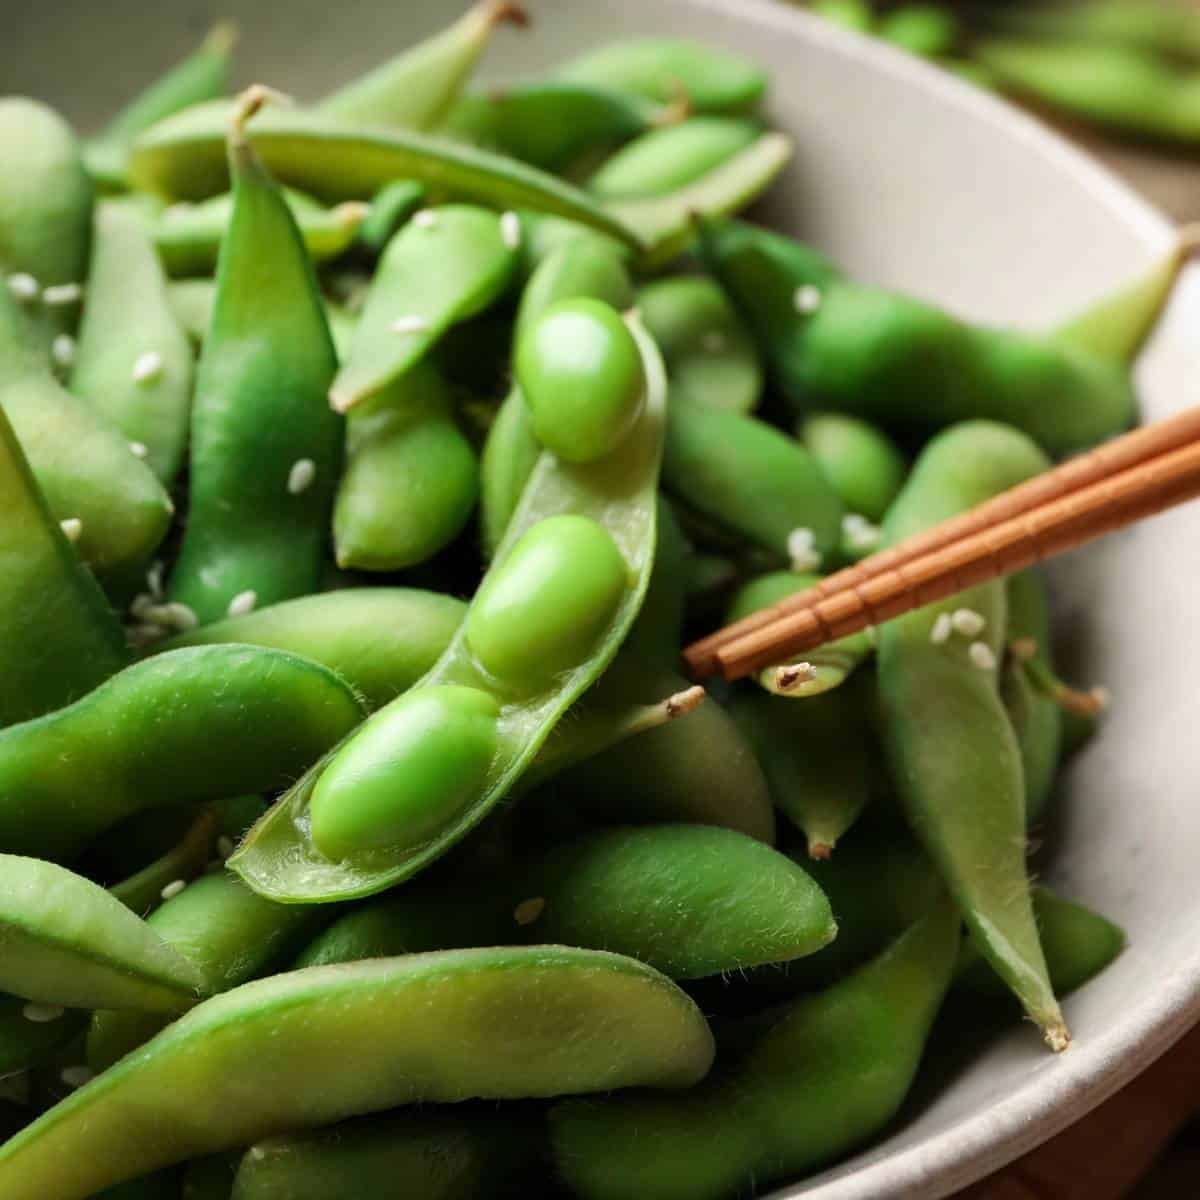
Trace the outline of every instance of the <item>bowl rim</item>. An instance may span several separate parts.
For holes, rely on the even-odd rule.
[[[1106,1034],[1072,1046],[1009,1095],[917,1144],[861,1164],[853,1157],[819,1175],[769,1192],[769,1200],[893,1200],[902,1196],[937,1200],[988,1176],[1076,1122],[1135,1078],[1200,1020],[1200,951],[1161,977],[1147,999],[1125,1013]],[[1148,256],[1165,251],[1172,243],[1176,225],[1104,165],[1034,116],[930,63],[864,35],[847,30],[777,0],[667,0],[674,6],[708,10],[732,21],[757,25],[785,37],[794,37],[934,95],[942,103],[956,107],[1070,175],[1144,244]]]

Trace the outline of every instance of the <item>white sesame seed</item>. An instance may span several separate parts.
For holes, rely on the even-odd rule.
[[[234,842],[232,838],[226,835],[223,835],[217,839],[216,847],[219,855],[222,860],[229,858],[233,854],[235,847]]]
[[[507,211],[500,216],[500,232],[502,240],[509,249],[515,250],[520,246],[522,238],[522,229],[519,217],[515,212]]]
[[[146,579],[149,590],[152,597],[161,597],[163,593],[163,581],[164,565],[161,560],[155,560],[148,569],[146,573]]]
[[[721,353],[726,350],[728,343],[726,336],[722,330],[709,330],[701,337],[701,347],[704,352],[714,354]]]
[[[40,1024],[53,1022],[59,1020],[65,1013],[65,1009],[61,1006],[46,1004],[30,1003],[25,1005],[22,1011],[23,1017],[30,1022]]]
[[[423,209],[416,213],[412,219],[412,223],[417,227],[423,229],[432,229],[438,224],[438,215],[433,209]]]
[[[64,519],[60,523],[60,528],[70,543],[77,543],[82,533],[82,521],[78,518],[73,517]]]
[[[148,448],[145,443],[138,441],[133,441],[129,443],[129,449],[134,456],[140,459],[145,459],[148,454]]]
[[[431,327],[427,318],[420,314],[408,314],[395,319],[390,326],[392,332],[399,334],[410,334],[426,332]]]
[[[517,905],[513,913],[514,920],[520,925],[527,925],[537,920],[545,908],[546,902],[543,897],[535,897],[524,900]]]
[[[198,625],[198,619],[194,611],[187,605],[180,602],[172,602],[161,606],[161,610],[170,626],[180,631],[187,631],[194,628]]]
[[[977,637],[986,628],[986,619],[977,611],[965,608],[960,608],[951,613],[951,620],[954,630],[961,635],[968,637]]]
[[[313,482],[316,472],[316,466],[312,459],[303,458],[296,461],[290,469],[287,484],[287,489],[290,494],[297,495],[306,490]]]
[[[37,299],[40,293],[40,285],[35,277],[28,273],[20,272],[9,275],[7,279],[7,285],[12,296],[20,302],[31,302]]]
[[[822,301],[822,296],[820,290],[812,284],[806,284],[798,287],[794,292],[793,299],[794,306],[797,312],[807,315],[816,312]]]
[[[187,888],[187,882],[182,879],[176,879],[162,888],[160,893],[163,900],[166,901],[170,900],[182,893]]]
[[[134,382],[140,383],[152,382],[162,374],[165,365],[161,354],[156,351],[147,351],[140,355],[136,360],[132,369],[132,378]]]
[[[42,292],[42,300],[44,304],[51,307],[75,304],[81,300],[83,292],[82,285],[76,282],[49,286]]]
[[[239,593],[232,598],[228,606],[227,612],[230,617],[235,617],[247,614],[253,610],[257,601],[257,595],[254,590],[249,589]]]
[[[872,548],[878,544],[881,536],[881,529],[859,514],[851,513],[844,516],[842,522],[843,535],[853,548],[866,550]]]
[[[94,1077],[94,1072],[84,1064],[70,1066],[63,1069],[60,1074],[61,1081],[73,1090],[79,1088],[90,1082]]]
[[[971,643],[968,649],[968,654],[972,664],[982,670],[993,670],[996,665],[996,658],[990,646],[983,642],[976,641]]]
[[[74,338],[67,334],[59,334],[53,339],[51,347],[51,356],[54,363],[64,369],[69,368],[74,364],[76,356],[76,343]]]
[[[253,1146],[247,1151],[249,1158],[256,1160],[260,1160],[266,1157],[266,1151],[262,1148],[258,1146]]]
[[[1102,711],[1107,709],[1111,706],[1112,700],[1112,694],[1109,688],[1102,685],[1094,686],[1090,691],[1090,694]]]
[[[811,528],[799,527],[790,533],[787,540],[787,551],[794,571],[809,571],[818,569],[821,564],[821,555],[815,548],[815,534]]]
[[[936,645],[943,644],[949,640],[952,632],[952,622],[948,613],[940,613],[935,621],[930,634],[930,641]]]

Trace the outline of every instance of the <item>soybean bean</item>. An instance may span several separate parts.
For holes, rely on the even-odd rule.
[[[848,513],[857,514],[874,524],[880,523],[903,484],[907,469],[903,455],[891,439],[866,421],[839,413],[813,413],[800,422],[797,435],[810,451],[841,498]]]
[[[114,1068],[77,1091],[0,1148],[0,1185],[8,1200],[82,1200],[98,1189],[187,1158],[244,1145],[265,1137],[413,1102],[533,1097],[634,1086],[686,1087],[705,1075],[713,1056],[712,1037],[699,1011],[681,991],[654,970],[619,956],[558,946],[449,952],[310,969],[251,983],[203,1003]]]

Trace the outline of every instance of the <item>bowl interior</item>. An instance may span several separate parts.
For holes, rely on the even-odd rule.
[[[638,32],[686,35],[737,49],[759,60],[773,74],[770,115],[797,140],[796,160],[765,206],[771,222],[821,246],[857,276],[934,299],[967,316],[1035,328],[1065,315],[1148,264],[1171,240],[1164,220],[1100,169],[1016,111],[916,61],[762,0],[529,0],[537,33],[499,35],[487,66],[493,78],[533,71],[593,43]],[[1200,640],[1190,623],[1191,547],[1200,544],[1200,508],[1167,515],[1064,560],[1054,571],[1060,621],[1077,674],[1110,685],[1116,701],[1102,736],[1068,769],[1049,879],[1126,926],[1131,946],[1112,968],[1065,1004],[1076,1042],[1066,1054],[1051,1057],[1026,1025],[987,1048],[878,1146],[819,1176],[775,1194],[818,1200],[945,1196],[1042,1140],[1116,1090],[1200,1015],[1200,891],[1194,885],[1200,811],[1189,793],[1200,772],[1200,742],[1191,727],[1200,668]],[[60,0],[52,5],[9,5],[8,35],[0,45],[0,68],[8,90],[40,95],[89,128],[221,14],[234,17],[243,29],[242,63],[254,63],[254,77],[302,96],[315,96],[413,37],[439,27],[460,5],[374,0],[236,0],[228,3]],[[1200,362],[1193,331],[1200,327],[1200,271],[1186,276],[1139,371],[1146,417],[1159,418],[1200,397]]]

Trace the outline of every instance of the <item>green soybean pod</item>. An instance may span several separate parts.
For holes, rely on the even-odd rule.
[[[736,535],[802,570],[815,569],[837,547],[841,526],[842,504],[810,453],[796,441],[763,422],[739,413],[693,405],[680,405],[670,411],[663,469],[664,485],[669,492]]]
[[[249,646],[207,646],[173,651],[127,668],[65,709],[0,731],[0,849],[55,859],[76,857],[95,836],[130,814],[156,807],[191,804],[283,786],[360,722],[363,710],[348,685],[319,664],[279,651]],[[223,747],[219,758],[211,755],[214,744]]]
[[[448,115],[441,132],[508,155],[539,168],[557,172],[565,171],[586,155],[633,138],[656,123],[671,118],[671,110],[621,89],[555,79],[535,79],[515,82],[460,98]]]
[[[713,1059],[712,1035],[697,1007],[669,980],[640,963],[614,955],[559,946],[455,951],[314,968],[253,982],[205,1002],[112,1069],[78,1090],[0,1149],[0,1187],[9,1200],[83,1200],[98,1189],[186,1159],[252,1143],[263,1138],[415,1102],[529,1098],[633,1086],[688,1087],[704,1075]]]
[[[812,11],[829,22],[859,33],[871,33],[875,24],[874,13],[870,4],[865,0],[816,0],[808,6]]]
[[[569,243],[587,242],[595,248],[604,250],[629,266],[634,256],[630,244],[578,221],[525,208],[517,210],[521,228],[520,259],[520,276],[528,282],[541,264],[554,253]]]
[[[731,53],[702,43],[679,39],[641,38],[618,41],[590,50],[568,62],[556,72],[562,78],[629,91],[660,103],[670,103],[682,91],[697,112],[746,112],[756,107],[766,89],[766,74],[755,65]]]
[[[266,973],[274,966],[284,963],[325,918],[311,907],[278,905],[259,897],[229,872],[220,871],[202,876],[175,893],[151,915],[145,924],[191,966],[200,998],[212,997]],[[168,1024],[151,1012],[98,1011],[93,1017],[87,1038],[87,1062],[99,1074],[150,1039]]]
[[[327,1200],[340,1195],[383,1196],[401,1179],[407,1189],[424,1200],[464,1200],[505,1194],[515,1172],[538,1158],[540,1122],[508,1106],[499,1112],[458,1106],[453,1110],[416,1113],[402,1111],[349,1122],[313,1133],[278,1137],[257,1143],[241,1158],[231,1200]]]
[[[495,28],[505,22],[523,26],[529,21],[521,6],[509,0],[481,0],[443,31],[408,48],[390,60],[324,98],[317,106],[319,112],[341,120],[410,129],[429,129],[438,125],[454,102],[487,45]]]
[[[1025,790],[1020,749],[998,691],[996,665],[1003,646],[1006,618],[1004,584],[987,583],[883,625],[879,630],[878,672],[882,733],[895,785],[912,827],[943,876],[987,960],[1015,992],[1053,1050],[1065,1049],[1070,1037],[1050,983],[1032,909],[1025,857]],[[951,428],[929,443],[889,515],[884,531],[892,543],[971,507],[1048,468],[1046,458],[1026,436],[1010,428],[985,422],[969,422]]]
[[[112,574],[145,562],[164,536],[174,507],[152,470],[136,456],[126,439],[86,404],[62,389],[29,339],[8,289],[0,289],[0,403],[55,520],[70,522],[79,556],[99,574]]]
[[[174,316],[194,347],[201,347],[210,327],[216,298],[216,279],[170,280],[167,285],[167,299]]]
[[[368,210],[358,230],[358,242],[377,258],[394,235],[412,215],[424,205],[426,194],[425,187],[417,181],[401,179],[384,185],[373,197]]]
[[[565,711],[608,666],[633,622],[648,585],[655,541],[656,494],[665,408],[665,377],[654,344],[633,320],[647,380],[647,398],[638,424],[616,453],[589,464],[568,464],[547,453],[540,457],[491,567],[459,633],[422,682],[369,720],[360,739],[349,739],[334,756],[310,770],[252,831],[230,863],[256,890],[275,899],[328,901],[369,894],[407,878],[442,854],[480,821],[519,778]],[[506,562],[543,525],[567,519],[595,525],[606,538],[623,567],[624,591],[615,603],[610,570],[588,573],[596,589],[593,609],[582,585],[571,597],[576,616],[594,637],[583,658],[565,664],[562,674],[531,694],[519,648],[492,643],[499,657],[492,665],[516,672],[510,679],[491,679],[471,648],[507,622],[525,638],[536,632],[557,655],[583,649],[582,640],[537,592],[522,589]],[[465,750],[407,776],[405,762],[408,749],[424,762],[423,721],[448,716],[470,734]],[[330,858],[318,850],[309,815],[319,793],[339,847],[362,839],[362,848],[341,858]],[[475,614],[483,599],[510,590],[518,607],[481,621]],[[579,546],[567,545],[557,536],[545,540],[551,574]],[[391,789],[402,775],[408,778],[401,797]],[[600,607],[610,612],[603,627],[593,618]],[[395,845],[377,845],[386,826]],[[428,709],[422,691],[436,693]],[[361,786],[353,777],[367,769]],[[552,596],[567,595],[556,585]]]
[[[876,34],[882,39],[918,56],[935,59],[953,54],[960,40],[961,29],[953,14],[945,9],[929,4],[904,4],[881,17]]]
[[[425,562],[459,536],[471,515],[479,493],[479,467],[475,452],[456,423],[450,389],[431,362],[419,361],[384,390],[348,414],[345,469],[338,484],[333,514],[335,556],[340,567],[374,571],[398,570]]]
[[[251,139],[267,168],[281,181],[326,202],[367,199],[387,183],[399,178],[413,179],[437,190],[438,198],[514,210],[529,209],[579,222],[636,249],[639,240],[583,191],[516,160],[429,135],[371,126],[355,126],[320,114],[281,110],[266,113],[255,125]],[[140,187],[177,199],[200,199],[226,190],[229,173],[224,154],[224,133],[231,107],[223,103],[200,106],[165,121],[143,135],[134,147],[133,172]]]
[[[0,650],[0,726],[27,720],[63,706],[92,690],[124,665],[127,658],[123,634],[95,580],[83,566],[41,494],[5,415],[0,409],[0,560],[7,585],[0,594],[0,627],[9,631]]]
[[[0,931],[6,950],[0,968],[0,987],[29,1001],[78,1008],[106,1006],[145,1012],[179,1013],[197,1000],[201,977],[191,964],[156,935],[149,926],[98,885],[55,864],[5,853],[0,856]]]
[[[649,282],[640,288],[636,299],[648,329],[658,344],[666,363],[673,402],[694,403],[746,413],[756,409],[763,390],[763,373],[756,348],[719,286],[712,279],[702,276],[682,276]]]
[[[275,648],[315,660],[348,681],[373,711],[390,701],[418,681],[440,657],[461,623],[467,605],[454,597],[420,589],[382,587],[346,589],[299,598],[205,625],[171,639],[162,649],[223,643],[240,643]]]
[[[827,991],[804,997],[789,1004],[726,1073],[719,1073],[679,1096],[629,1095],[564,1102],[550,1111],[551,1138],[556,1164],[574,1193],[586,1200],[623,1200],[633,1194],[646,1200],[725,1200],[750,1188],[797,1175],[833,1159],[872,1136],[892,1119],[912,1084],[931,1027],[951,978],[959,944],[959,919],[952,907],[943,902],[868,964]]]
[[[739,833],[710,826],[681,824],[611,829],[591,833],[517,866],[512,891],[520,902],[515,910],[523,939],[608,949],[635,957],[675,979],[691,979],[814,954],[835,937],[836,928],[825,896],[801,868],[765,844]]]
[[[246,141],[244,125],[267,97],[260,88],[245,93],[230,130],[229,153],[234,180],[234,209],[222,247],[213,320],[200,361],[192,419],[189,520],[169,587],[171,602],[187,606],[201,624],[224,616],[243,596],[263,605],[317,590],[342,445],[342,423],[324,399],[337,363],[312,268],[288,207]]]
[[[604,199],[658,196],[692,183],[750,146],[760,134],[759,126],[750,121],[718,116],[697,116],[679,123],[651,130],[629,142],[610,157],[588,178],[587,188]]]
[[[498,217],[495,213],[463,204],[425,210],[398,232],[383,252],[348,354],[330,388],[329,402],[341,413],[379,394],[428,353],[438,338],[452,325],[488,308],[504,292],[515,273],[517,220]]]
[[[195,818],[175,845],[133,874],[115,884],[109,889],[111,894],[134,913],[145,918],[163,902],[165,892],[169,894],[178,884],[186,884],[201,874],[213,859],[221,829],[220,817],[215,808],[205,807]]]
[[[136,136],[158,122],[191,105],[218,98],[227,90],[231,55],[237,39],[237,29],[230,23],[220,22],[213,27],[196,50],[151,84],[122,109],[96,136],[85,143],[82,153],[89,173],[104,189],[120,191],[128,187],[128,159],[131,145]]]
[[[517,506],[525,486],[542,452],[542,447],[533,432],[530,413],[519,390],[513,389],[501,404],[485,441],[480,464],[480,521],[483,546],[486,556],[492,557]]]
[[[96,213],[87,294],[69,386],[74,393],[89,403],[134,445],[144,448],[143,459],[168,486],[178,473],[186,451],[193,379],[193,354],[187,337],[170,308],[162,268],[139,220],[123,210],[99,206]]]
[[[988,13],[988,25],[1019,33],[1071,42],[1128,45],[1174,57],[1200,58],[1200,24],[1195,13],[1186,7],[1169,4],[1145,4],[1137,0],[1094,0],[1087,4],[1074,4],[1044,8],[998,9]]]
[[[153,231],[154,244],[166,270],[172,276],[210,275],[216,267],[220,245],[233,219],[236,198],[229,192],[194,204],[178,203],[166,208],[155,223]],[[368,211],[367,206],[358,201],[345,202],[328,209],[301,193],[288,189],[284,194],[308,254],[316,264],[338,257],[355,242]]]
[[[903,485],[908,470],[903,454],[887,435],[866,421],[839,413],[812,413],[800,422],[796,433],[813,455],[842,500],[847,512],[856,513],[876,524],[882,521],[888,509]]]

